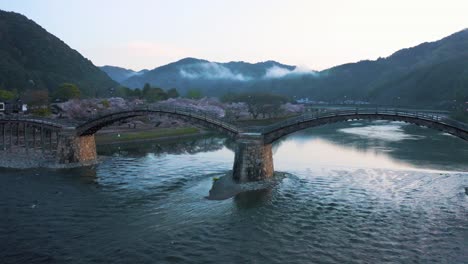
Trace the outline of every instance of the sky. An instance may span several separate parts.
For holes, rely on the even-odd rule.
[[[468,27],[468,0],[460,0],[294,0],[131,0],[0,0],[0,9],[24,14],[89,59],[97,66],[112,65],[137,70],[154,68],[187,57],[193,57],[219,62],[237,61],[256,62],[271,60],[316,70],[321,70],[345,63],[388,56],[400,49],[414,46],[424,42],[437,40]]]

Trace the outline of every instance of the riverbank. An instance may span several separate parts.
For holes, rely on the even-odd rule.
[[[125,129],[115,129],[105,130],[96,134],[96,144],[111,144],[133,142],[146,141],[175,139],[189,137],[200,136],[208,134],[206,131],[193,127],[175,127],[173,128],[157,128]]]

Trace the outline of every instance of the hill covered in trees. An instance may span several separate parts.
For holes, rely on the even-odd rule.
[[[380,104],[409,105],[447,108],[455,101],[468,101],[468,28],[435,42],[423,43],[414,47],[400,50],[388,57],[345,64],[318,72],[270,61],[252,64],[244,62],[221,63],[198,59],[188,58],[159,67],[139,75],[131,76],[120,83],[125,86],[132,88],[141,88],[146,82],[154,86],[175,88],[183,94],[192,89],[200,90],[204,95],[215,96],[221,96],[227,93],[250,92],[270,92],[299,97],[307,97],[312,100],[318,101],[341,102],[345,100],[364,101]]]
[[[91,97],[109,95],[109,90],[118,85],[90,61],[56,37],[31,20],[20,14],[12,12],[7,12],[0,10],[0,89],[17,91],[18,95],[27,90],[46,90],[50,93],[54,93],[63,83],[73,83],[79,87],[83,96]]]
[[[141,75],[149,71],[145,69],[140,71],[132,71],[134,70],[113,66],[105,65],[105,66],[98,67],[103,71],[111,78],[115,81],[119,83],[123,82],[131,77]]]
[[[318,97],[324,98],[337,99],[345,95],[349,98],[366,100],[377,103],[386,103],[397,101],[404,105],[425,105],[438,106],[457,99],[462,100],[468,96],[468,30],[464,30],[436,42],[424,43],[412,48],[400,50],[388,57],[372,61],[364,61],[338,66],[324,71],[320,73],[323,77],[310,82],[312,87],[311,91],[300,90],[303,93],[312,92]]]
[[[230,62],[226,63],[212,62],[206,60],[193,58],[184,58],[184,59],[159,67],[142,74],[133,76],[121,82],[122,85],[132,88],[141,88],[145,83],[149,83],[154,86],[176,88],[183,93],[193,89],[200,90],[206,95],[219,96],[229,92],[235,92],[240,91],[247,85],[261,79],[268,79],[280,77],[293,73],[296,67],[282,64],[274,61],[269,61],[252,64],[245,62]]]

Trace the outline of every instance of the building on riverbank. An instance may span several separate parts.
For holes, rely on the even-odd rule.
[[[21,99],[18,99],[14,100],[0,101],[0,113],[5,114],[19,113],[23,113],[27,111],[28,109],[28,107],[26,103],[25,105]]]

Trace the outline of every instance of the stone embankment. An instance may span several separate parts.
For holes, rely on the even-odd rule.
[[[43,168],[70,168],[81,167],[84,165],[79,163],[63,164],[59,164],[56,159],[55,155],[49,152],[42,153],[42,151],[38,150],[33,150],[25,151],[22,147],[17,149],[12,149],[12,151],[0,151],[0,168],[22,169]],[[85,165],[94,165],[99,161],[95,161]]]

